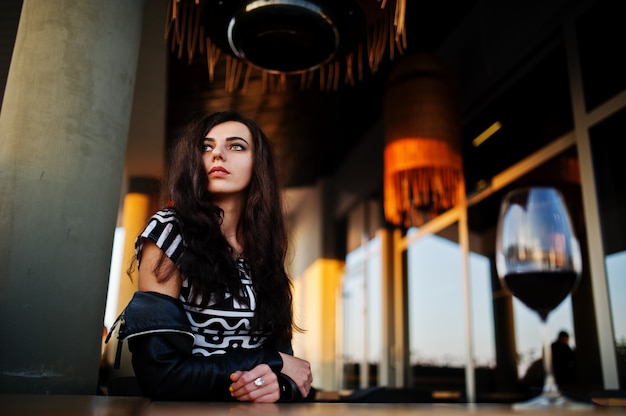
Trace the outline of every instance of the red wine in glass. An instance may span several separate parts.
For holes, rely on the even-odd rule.
[[[536,272],[519,273],[505,275],[504,280],[508,289],[512,294],[529,308],[538,313],[542,321],[547,320],[548,314],[558,306],[569,295],[576,285],[578,280],[578,275],[572,271],[542,272]]]

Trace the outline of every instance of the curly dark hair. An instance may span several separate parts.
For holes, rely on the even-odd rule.
[[[207,134],[214,126],[229,121],[240,122],[249,128],[254,144],[253,169],[242,214],[237,228],[244,237],[243,245],[257,297],[256,319],[252,324],[252,330],[270,330],[272,339],[282,342],[290,341],[294,329],[300,330],[293,322],[292,283],[288,277],[284,265],[287,249],[287,233],[282,208],[282,198],[271,143],[260,127],[254,121],[233,110],[196,117],[182,132],[175,144],[170,158],[166,188],[166,197],[177,211],[187,248],[178,265],[184,277],[188,279],[194,295],[199,295],[205,304],[211,299],[222,300],[227,291],[244,303],[246,299],[240,295],[241,285],[231,249],[220,229],[223,217],[222,209],[212,203],[208,187],[208,179],[202,157],[202,144]]]

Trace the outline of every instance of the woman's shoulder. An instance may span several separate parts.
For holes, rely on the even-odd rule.
[[[163,223],[167,223],[174,222],[178,223],[179,221],[178,213],[174,207],[169,207],[169,206],[160,209],[153,214],[150,219],[156,221]]]
[[[156,241],[165,236],[172,234],[177,235],[181,233],[180,228],[180,221],[176,210],[172,207],[165,207],[157,211],[150,217],[146,226],[139,237],[150,238]]]
[[[184,251],[185,247],[185,242],[182,235],[178,217],[175,208],[168,207],[156,211],[151,217],[143,231],[138,236],[135,243],[135,247],[138,258],[141,256],[144,241],[147,239],[151,240],[169,257],[176,263]]]

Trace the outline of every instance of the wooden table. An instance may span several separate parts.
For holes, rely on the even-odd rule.
[[[0,394],[0,416],[132,416],[139,415],[151,404],[148,399],[136,397],[116,397],[81,395],[44,395],[22,394]]]
[[[388,403],[296,403],[267,404],[182,403],[153,402],[142,416],[225,416],[254,415],[335,416],[381,416],[385,415],[398,416],[465,416],[472,415],[501,416],[527,414],[534,416],[573,416],[626,415],[626,409],[615,407],[601,407],[597,406],[587,411],[513,411],[510,405],[471,404],[422,404]]]
[[[534,416],[599,416],[626,415],[626,407],[610,407],[596,406],[590,410],[580,411],[533,411],[519,412],[513,411],[509,405],[493,404],[419,404],[397,403],[297,403],[263,404],[229,403],[161,402],[151,402],[146,399],[134,397],[119,397],[64,395],[36,395],[0,394],[0,416],[227,416],[250,415],[317,416],[380,416],[384,415],[401,416],[465,416],[481,414],[487,416],[520,416],[520,412]]]

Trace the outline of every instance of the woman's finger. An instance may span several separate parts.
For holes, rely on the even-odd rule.
[[[280,391],[276,375],[271,370],[268,365],[266,370],[265,368],[259,369],[258,367],[248,372],[243,372],[239,374],[237,379],[230,387],[232,396],[241,401],[264,402],[276,402],[280,397]]]

